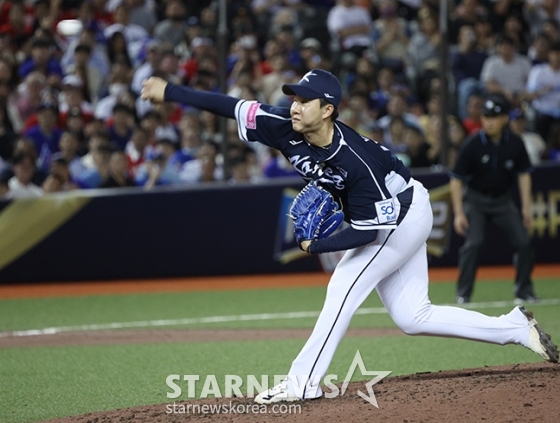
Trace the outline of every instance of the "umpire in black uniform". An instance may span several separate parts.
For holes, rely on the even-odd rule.
[[[483,105],[482,121],[483,129],[468,138],[459,153],[450,181],[452,203],[455,215],[454,228],[458,234],[465,237],[465,241],[459,253],[459,263],[460,273],[457,288],[457,303],[469,303],[472,294],[480,250],[483,245],[486,222],[492,222],[501,229],[516,251],[516,278],[514,292],[516,303],[531,302],[538,301],[533,289],[531,278],[534,261],[534,253],[530,237],[527,231],[532,225],[531,165],[522,139],[509,131],[508,126],[509,103],[502,95],[489,95]],[[517,178],[521,202],[521,216],[512,199],[511,190]]]

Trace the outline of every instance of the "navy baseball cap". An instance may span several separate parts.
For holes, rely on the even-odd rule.
[[[283,93],[287,95],[296,95],[306,99],[323,99],[338,109],[342,95],[342,88],[340,83],[336,77],[331,73],[321,69],[313,69],[305,74],[297,84],[283,84],[282,89]]]
[[[510,110],[509,102],[506,98],[500,95],[489,95],[484,101],[482,111],[483,116],[492,117],[503,115],[508,115]]]

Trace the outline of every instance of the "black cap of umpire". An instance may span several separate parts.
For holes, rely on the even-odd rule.
[[[482,109],[483,116],[490,117],[494,117],[502,115],[508,115],[510,110],[510,105],[508,100],[504,96],[497,94],[492,94],[485,98]]]

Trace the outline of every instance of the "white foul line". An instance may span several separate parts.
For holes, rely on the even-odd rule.
[[[0,332],[0,337],[20,337],[38,335],[49,335],[66,332],[97,331],[114,329],[137,328],[190,325],[209,323],[218,323],[240,321],[252,321],[271,320],[290,319],[313,318],[319,316],[320,311],[305,311],[301,312],[273,313],[221,316],[213,316],[197,318],[193,318],[124,322],[71,326],[52,327],[48,328],[17,331]],[[461,304],[461,308],[475,309],[482,308],[499,308],[512,306],[513,301],[496,301],[494,302],[482,302]],[[374,308],[362,308],[357,310],[355,314],[359,315],[380,314],[386,314],[387,310],[383,307],[376,307]],[[560,305],[560,299],[546,299],[536,303],[529,304],[531,307],[538,306]],[[445,306],[457,306],[454,304],[441,304]]]

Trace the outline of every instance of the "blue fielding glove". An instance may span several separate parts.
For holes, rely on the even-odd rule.
[[[295,198],[290,208],[289,215],[293,220],[295,237],[298,244],[305,240],[314,240],[328,237],[338,228],[344,217],[344,215],[339,205],[330,192],[318,185],[315,180],[306,185],[303,189]]]

